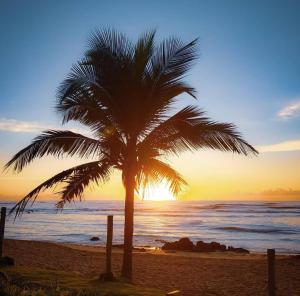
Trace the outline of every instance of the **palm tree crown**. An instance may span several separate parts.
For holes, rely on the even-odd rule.
[[[7,167],[12,166],[16,171],[20,171],[34,159],[48,155],[76,155],[80,157],[92,156],[96,160],[65,170],[46,181],[34,189],[15,205],[16,215],[20,214],[30,200],[35,200],[40,192],[59,183],[64,183],[57,206],[61,208],[68,202],[77,199],[81,200],[85,188],[92,182],[101,183],[107,181],[114,169],[121,170],[124,187],[136,189],[152,182],[166,181],[172,193],[177,194],[186,183],[179,173],[169,165],[163,161],[163,157],[170,154],[178,154],[184,151],[207,148],[243,154],[257,154],[256,150],[241,137],[233,124],[214,122],[195,106],[187,106],[174,114],[173,108],[180,95],[185,94],[196,97],[196,90],[184,81],[184,77],[197,58],[196,39],[186,45],[176,38],[167,39],[156,45],[154,31],[147,32],[140,36],[136,43],[132,43],[126,36],[110,29],[95,31],[91,36],[84,58],[73,66],[69,75],[58,88],[57,110],[62,116],[63,123],[71,121],[78,121],[91,129],[93,138],[69,131],[46,131],[34,139],[31,144],[19,152],[7,163]],[[126,193],[126,200],[132,199],[132,190]],[[130,202],[127,209],[134,206]]]

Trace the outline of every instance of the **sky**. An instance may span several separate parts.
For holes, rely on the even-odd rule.
[[[0,57],[1,64],[0,79],[0,200],[17,200],[40,183],[59,171],[77,164],[80,160],[48,158],[36,161],[18,174],[11,172],[2,172],[2,167],[16,152],[27,145],[40,131],[50,128],[61,128],[61,119],[54,110],[56,89],[68,73],[72,64],[83,56],[89,35],[94,29],[109,26],[124,32],[134,41],[144,30],[157,29],[157,42],[163,38],[175,35],[187,43],[198,36],[200,57],[195,66],[185,79],[198,90],[198,100],[185,99],[186,104],[196,104],[215,120],[235,123],[245,138],[261,152],[258,157],[247,157],[211,151],[199,151],[195,153],[186,153],[169,161],[184,175],[189,185],[181,195],[181,199],[272,200],[300,200],[300,24],[299,19],[300,1],[252,0],[168,1],[112,1],[64,1],[18,1],[0,0],[0,32],[1,36]],[[117,172],[109,183],[99,188],[87,189],[85,199],[122,199],[124,195],[120,176]],[[51,191],[42,195],[43,199],[57,198]],[[71,125],[63,127],[84,130],[84,126]]]

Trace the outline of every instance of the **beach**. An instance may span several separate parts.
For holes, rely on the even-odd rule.
[[[183,296],[211,295],[238,296],[255,295],[259,296],[267,295],[267,266],[266,255],[258,253],[242,254],[216,252],[212,253],[166,252],[159,249],[143,252],[134,250],[134,266],[133,279],[134,283],[147,287],[158,288],[167,291],[179,289]],[[88,277],[98,277],[105,269],[105,248],[100,246],[91,246],[74,244],[41,242],[36,241],[14,240],[7,239],[4,243],[4,255],[10,256],[14,258],[17,266],[24,266],[47,269],[73,272]],[[282,296],[300,295],[300,257],[289,255],[277,255],[276,260],[276,271],[277,295]],[[122,261],[122,250],[114,247],[112,266],[114,274],[119,277]]]

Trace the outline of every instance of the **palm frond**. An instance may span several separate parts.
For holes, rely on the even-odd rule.
[[[183,79],[185,74],[191,67],[197,57],[196,50],[197,39],[185,45],[178,39],[172,38],[163,41],[159,47],[153,53],[149,63],[145,77],[146,85],[144,102],[141,108],[145,112],[142,112],[144,120],[143,132],[152,128],[158,122],[167,115],[179,96],[186,93],[196,99],[196,90],[185,82]]]
[[[180,80],[186,72],[190,69],[197,57],[197,39],[187,44],[183,44],[179,39],[175,38],[171,38],[163,41],[154,54],[151,63],[152,64],[151,71],[151,76],[153,80],[153,88],[162,87],[167,87]]]
[[[40,158],[47,155],[61,156],[65,154],[72,156],[76,154],[82,157],[90,157],[96,154],[101,154],[101,146],[99,141],[70,131],[61,131],[49,130],[44,132],[40,135],[35,138],[31,144],[20,151],[4,166],[7,168],[13,166],[13,170],[20,172],[22,169],[36,158]]]
[[[77,199],[82,200],[82,196],[85,188],[87,188],[91,182],[95,182],[98,186],[99,182],[103,183],[108,181],[111,169],[111,163],[107,159],[103,159],[92,166],[90,166],[86,169],[76,171],[73,175],[68,178],[66,182],[67,184],[60,193],[61,197],[60,201],[56,204],[57,208],[62,209],[67,202],[71,202],[72,200]]]
[[[144,33],[144,34],[141,35],[136,44],[134,54],[134,66],[135,74],[138,79],[142,79],[146,74],[148,69],[147,68],[149,65],[150,59],[152,56],[154,49],[155,44],[154,43],[155,34],[155,30]]]
[[[165,163],[160,160],[153,158],[148,158],[148,159],[139,164],[140,168],[139,173],[137,177],[137,186],[144,189],[148,186],[152,184],[158,184],[165,181],[170,191],[175,196],[179,194],[183,187],[187,185],[186,181],[182,177],[178,172],[169,165]]]
[[[189,150],[194,150],[202,148],[207,148],[224,151],[228,151],[245,155],[258,153],[253,146],[246,142],[236,130],[235,125],[228,123],[219,123],[212,120],[205,116],[205,113],[194,106],[187,106],[152,130],[139,145],[139,149],[142,151],[152,149],[165,153],[171,152],[177,154],[182,151]]]
[[[41,192],[54,186],[59,183],[66,181],[72,174],[78,174],[78,172],[85,172],[89,170],[91,168],[93,168],[98,165],[99,161],[94,161],[96,162],[92,162],[77,166],[73,167],[69,169],[59,173],[49,179],[38,186],[29,193],[17,203],[16,203],[10,211],[9,214],[16,212],[15,217],[16,217],[23,213],[27,205],[30,200],[33,204],[34,203],[40,192]]]
[[[122,60],[125,58],[132,57],[134,52],[134,47],[131,41],[123,34],[111,28],[106,28],[102,29],[96,29],[91,35],[88,42],[89,49],[85,55],[91,57],[96,59],[94,60],[100,61],[106,58],[110,57]]]
[[[63,114],[63,123],[72,120],[77,120],[92,127],[96,127],[100,124],[112,124],[112,118],[110,114],[113,110],[114,104],[111,98],[111,93],[101,85],[101,77],[99,77],[94,65],[86,61],[82,61],[72,66],[70,75],[63,81],[58,89],[57,95],[58,99],[56,109]]]

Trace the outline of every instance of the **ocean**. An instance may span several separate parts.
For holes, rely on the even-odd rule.
[[[166,201],[162,202],[136,201],[135,216],[134,246],[162,246],[160,240],[173,241],[183,237],[188,237],[195,242],[201,240],[207,242],[216,241],[228,245],[245,248],[257,252],[265,252],[267,248],[275,248],[277,252],[286,253],[300,253],[300,202],[214,202],[192,201]],[[22,216],[14,221],[14,216],[9,216],[6,223],[5,237],[12,239],[31,240],[96,245],[105,245],[106,235],[106,215],[114,215],[114,231],[113,244],[119,244],[123,241],[124,205],[122,201],[85,201],[83,202],[69,205],[61,212],[57,212],[53,202],[37,202],[32,207],[28,207]],[[12,207],[14,203],[5,203],[1,202],[0,206]],[[95,242],[89,239],[94,236],[98,236],[100,240]]]

